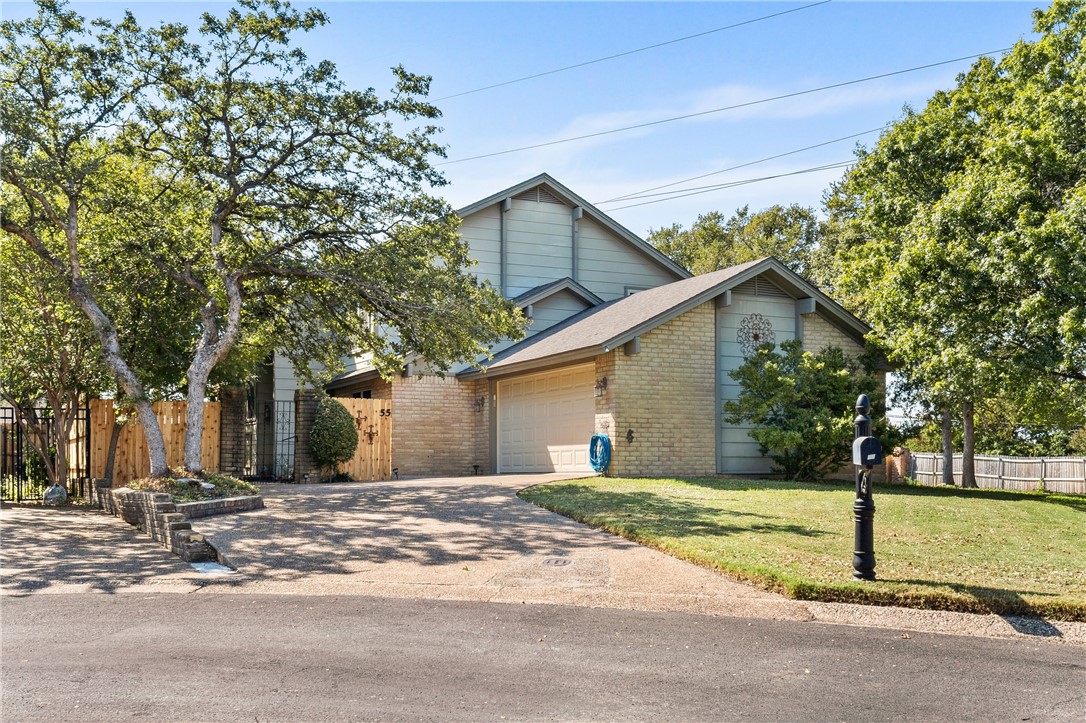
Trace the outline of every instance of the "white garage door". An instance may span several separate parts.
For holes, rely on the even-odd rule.
[[[591,471],[588,448],[594,429],[594,364],[588,364],[499,382],[497,386],[498,405],[498,471],[502,473],[568,471]]]

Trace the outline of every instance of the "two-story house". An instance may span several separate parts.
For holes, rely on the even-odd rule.
[[[477,263],[476,271],[519,305],[531,322],[526,338],[501,344],[484,370],[467,364],[442,378],[428,371],[423,359],[408,360],[400,377],[385,381],[362,358],[326,387],[330,395],[392,399],[393,419],[392,460],[401,475],[466,475],[474,473],[590,471],[588,448],[593,433],[605,433],[612,441],[611,472],[624,475],[766,473],[770,466],[744,428],[726,424],[721,417],[722,403],[739,392],[729,375],[760,342],[800,338],[814,350],[831,344],[858,355],[867,326],[775,259],[765,259],[696,277],[545,173],[461,209],[463,237]],[[267,380],[278,399],[294,392],[288,372],[279,364]]]

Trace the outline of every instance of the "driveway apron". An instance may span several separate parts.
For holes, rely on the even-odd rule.
[[[804,604],[736,582],[721,575],[580,524],[519,499],[515,492],[531,484],[565,478],[569,475],[510,475],[460,478],[429,478],[373,483],[268,486],[265,490],[265,510],[193,521],[194,529],[206,535],[227,564],[238,569],[232,584],[257,592],[361,595],[518,603],[540,603],[804,620],[812,618]]]

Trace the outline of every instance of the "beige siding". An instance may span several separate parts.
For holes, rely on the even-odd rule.
[[[501,260],[500,255],[501,231],[500,204],[496,204],[472,214],[463,220],[460,231],[463,239],[470,248],[469,257],[478,262],[474,270],[479,279],[487,280],[496,287],[500,287]]]
[[[645,255],[595,221],[586,217],[579,220],[578,282],[606,301],[625,296],[627,287],[642,288],[652,288],[677,280],[671,273],[653,262]]]

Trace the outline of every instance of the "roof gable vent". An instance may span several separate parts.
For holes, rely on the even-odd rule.
[[[753,296],[784,298],[793,298],[763,276],[759,275],[753,279],[747,281],[733,288],[734,293]]]
[[[540,185],[516,195],[514,198],[518,200],[565,205],[564,202],[550,192],[544,186]]]

